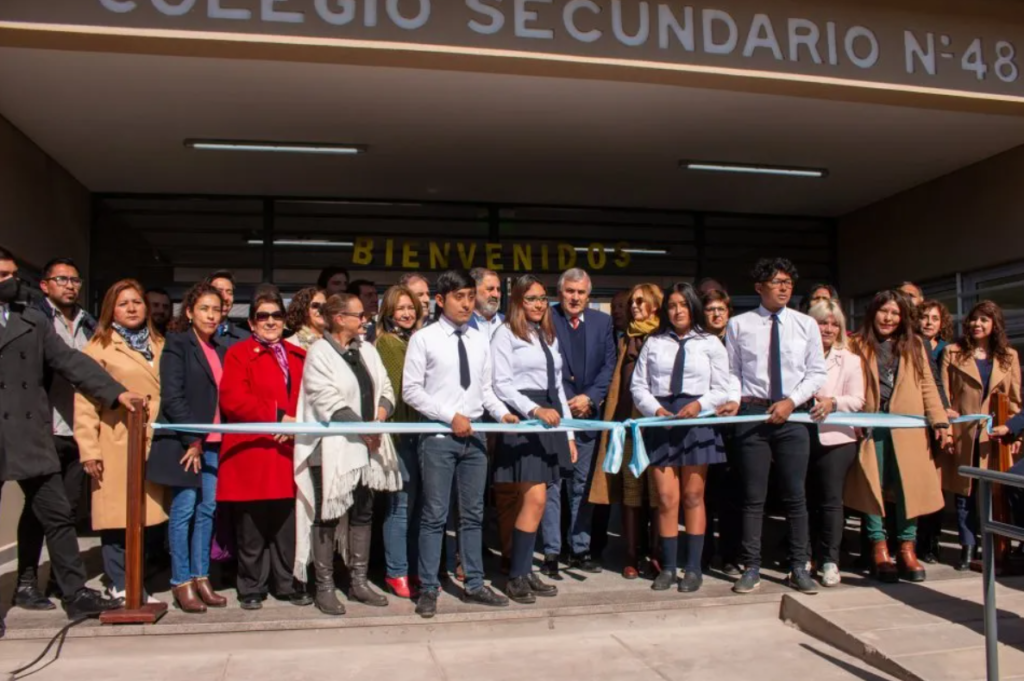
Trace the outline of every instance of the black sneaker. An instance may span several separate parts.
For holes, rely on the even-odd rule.
[[[662,570],[654,580],[650,588],[655,591],[664,591],[670,589],[676,581],[677,577],[677,574],[675,570]]]
[[[569,561],[569,567],[573,569],[577,569],[587,573],[598,574],[602,572],[602,568],[601,564],[594,560],[589,553],[585,553],[572,556]]]
[[[252,594],[244,596],[239,599],[241,609],[250,611],[262,609],[263,597],[259,594]]]
[[[552,579],[561,579],[559,571],[559,556],[556,554],[545,554],[540,570],[541,574]]]
[[[736,577],[741,576],[743,572],[739,565],[731,562],[727,562],[723,565],[722,570],[723,574],[732,577]]]
[[[436,615],[437,609],[437,602],[439,594],[437,590],[425,590],[420,594],[415,611],[416,614],[426,619],[432,618]]]
[[[82,588],[71,598],[63,601],[63,607],[69,619],[73,619],[97,617],[102,613],[111,610],[117,609],[118,605],[115,601],[106,598],[98,591],[88,588]]]
[[[741,594],[751,593],[757,590],[761,587],[761,581],[758,568],[747,568],[743,573],[739,580],[732,587],[733,592]]]
[[[35,584],[24,584],[17,587],[12,600],[12,605],[28,610],[39,611],[54,610],[57,606],[39,590]]]
[[[703,580],[701,572],[685,571],[683,578],[679,581],[678,588],[679,593],[692,593],[697,591],[701,588]]]
[[[525,604],[534,604],[536,601],[536,596],[532,590],[527,575],[509,579],[506,588],[506,592],[509,599],[518,603]]]
[[[466,603],[473,603],[493,607],[507,607],[509,603],[508,599],[504,596],[493,591],[490,587],[484,586],[472,591],[464,590],[462,596],[462,601]]]
[[[556,586],[545,583],[538,577],[536,573],[531,572],[527,577],[527,580],[531,589],[536,596],[543,597],[553,597],[558,595],[558,589]]]
[[[788,585],[802,593],[814,595],[818,593],[818,586],[805,567],[798,567],[793,569],[787,578]]]

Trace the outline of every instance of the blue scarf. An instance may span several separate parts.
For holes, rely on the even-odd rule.
[[[152,361],[154,357],[151,347],[150,340],[150,333],[148,325],[144,325],[140,329],[134,330],[129,329],[117,323],[113,323],[112,326],[132,349],[140,353],[148,361]]]

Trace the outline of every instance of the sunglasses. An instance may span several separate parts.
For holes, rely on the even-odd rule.
[[[257,312],[254,319],[258,322],[266,322],[270,320],[279,321],[284,320],[285,316],[283,312],[275,311],[277,312],[268,312],[265,311],[261,312]]]
[[[310,303],[309,308],[312,310],[319,312],[321,311],[323,307],[323,303],[317,302],[312,302],[314,303]]]

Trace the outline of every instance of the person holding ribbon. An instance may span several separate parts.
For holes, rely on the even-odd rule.
[[[420,474],[417,448],[418,436],[414,434],[398,434],[394,436],[402,479],[402,489],[389,495],[383,528],[386,575],[385,584],[390,591],[401,598],[411,598],[419,583],[414,570],[418,559],[418,546],[420,515],[416,509],[417,493],[420,486]],[[409,340],[422,324],[425,308],[412,290],[401,284],[389,288],[384,294],[380,310],[381,330],[375,344],[395,393],[395,409],[389,420],[396,423],[408,423],[422,420],[402,399],[403,371]]]
[[[179,608],[185,613],[205,613],[208,607],[226,607],[227,599],[215,593],[209,581],[210,558],[216,502],[217,473],[222,436],[218,434],[199,435],[162,430],[154,436],[147,468],[148,480],[171,488],[168,536],[171,556],[171,584],[173,597]],[[220,292],[210,284],[200,283],[193,286],[184,297],[179,316],[172,321],[160,363],[161,404],[157,422],[168,424],[220,424],[219,389],[227,346],[217,334],[223,315],[224,302]]]
[[[702,329],[704,313],[695,289],[688,283],[679,283],[668,290],[663,300],[658,331],[650,336],[639,353],[632,380],[631,395],[642,416],[688,419],[716,410],[729,400],[730,377],[726,350],[718,339]],[[709,465],[725,463],[726,459],[722,437],[712,425],[653,427],[643,432],[657,495],[661,569],[650,588],[657,591],[666,590],[676,583],[680,502],[683,506],[686,535],[686,554],[684,575],[677,585],[680,593],[699,591],[702,584],[701,561],[707,522],[704,503],[705,482]]]
[[[345,615],[345,608],[337,599],[333,569],[335,546],[339,547],[350,574],[349,599],[377,607],[385,607],[389,600],[370,586],[368,575],[375,492],[396,492],[401,489],[401,473],[390,434],[302,435],[296,438],[294,471],[297,488],[296,511],[297,544],[294,571],[295,577],[305,582],[307,566],[313,560],[316,583],[315,605],[325,614],[335,616]],[[307,352],[297,416],[298,422],[366,423],[386,421],[394,412],[396,397],[381,358],[372,344],[361,340],[369,318],[359,297],[348,293],[329,296],[322,310],[327,334]]]
[[[987,414],[991,412],[991,401],[994,394],[1001,393],[1008,396],[1011,414],[1021,411],[1021,373],[1017,351],[1010,346],[1006,333],[1003,311],[996,303],[986,300],[974,305],[963,322],[963,334],[957,342],[946,347],[943,357],[941,374],[952,410],[961,414]],[[959,541],[961,549],[957,570],[968,570],[977,543],[978,521],[977,491],[971,480],[959,475],[959,466],[993,468],[998,465],[997,444],[980,421],[953,425],[954,446],[951,454],[941,456],[943,488],[955,495]],[[1020,442],[1012,444],[1013,455],[1019,452]]]
[[[311,605],[313,599],[302,589],[297,589],[292,575],[295,551],[295,487],[293,471],[293,440],[292,436],[264,433],[224,434],[220,455],[217,492],[218,504],[230,504],[237,543],[237,595],[243,610],[259,610],[272,585],[276,596],[298,606]],[[284,304],[277,290],[267,289],[256,293],[249,312],[250,337],[234,345],[226,354],[220,393],[221,413],[227,423],[294,423],[306,352],[302,348],[282,341],[285,319]]]
[[[128,414],[79,392],[74,399],[74,430],[84,470],[91,479],[92,507],[92,528],[100,532],[104,570],[110,583],[108,596],[123,603],[125,596],[125,537],[128,478]],[[148,414],[151,423],[160,408],[160,388],[159,369],[164,340],[150,322],[143,286],[135,280],[125,279],[114,284],[105,294],[95,334],[83,351],[107,371],[113,379],[133,392],[149,397]],[[166,521],[166,489],[149,481],[144,487],[145,525],[152,528]]]
[[[542,283],[533,275],[523,275],[513,285],[507,321],[494,333],[491,344],[494,392],[510,410],[522,419],[534,418],[552,427],[559,427],[562,418],[572,416],[561,379],[562,361],[546,291]],[[510,599],[525,604],[534,603],[537,596],[550,597],[557,595],[557,587],[544,583],[533,570],[533,551],[537,533],[547,502],[547,485],[560,481],[562,469],[571,470],[578,457],[574,433],[512,433],[504,433],[498,440],[494,478],[496,483],[514,484],[520,487],[520,505],[512,534],[511,564],[506,592]]]
[[[952,444],[948,420],[928,364],[928,353],[924,343],[915,332],[916,321],[911,312],[908,298],[900,292],[890,290],[877,293],[866,310],[862,328],[850,341],[851,350],[860,356],[865,374],[865,412],[924,416],[930,429],[873,427],[861,441],[857,461],[847,477],[844,497],[847,506],[866,514],[865,523],[873,549],[873,574],[883,582],[895,582],[901,578],[914,582],[924,581],[927,573],[916,557],[917,518],[943,508],[944,504],[936,463],[929,445],[929,429],[944,449]],[[895,527],[900,548],[897,566],[890,556],[884,516],[887,492],[895,498]]]
[[[484,331],[470,325],[477,291],[475,281],[464,271],[447,271],[438,278],[436,285],[437,322],[413,335],[406,355],[402,396],[407,404],[428,419],[451,425],[451,434],[423,435],[419,441],[423,506],[419,547],[419,575],[423,588],[415,611],[422,617],[431,619],[436,613],[440,585],[438,578],[442,539],[450,505],[453,482],[457,485],[461,551],[466,577],[462,598],[466,602],[495,607],[508,606],[508,599],[484,585],[482,530],[488,467],[484,437],[473,430],[473,424],[483,417],[485,410],[497,421],[511,425],[519,420],[495,395],[492,382],[492,359],[488,337]]]
[[[288,306],[286,318],[287,327],[294,333],[285,340],[307,351],[317,341],[323,337],[324,327],[324,322],[321,311],[326,299],[325,293],[315,287],[307,287],[297,292]]]

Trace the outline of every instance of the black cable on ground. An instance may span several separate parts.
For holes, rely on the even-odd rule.
[[[88,620],[91,617],[84,616],[69,621],[49,642],[40,655],[28,664],[12,671],[8,673],[7,681],[17,681],[43,670],[51,664],[59,659],[67,635],[71,628]],[[57,646],[53,659],[38,669],[25,674],[43,660],[50,651],[56,642]]]

